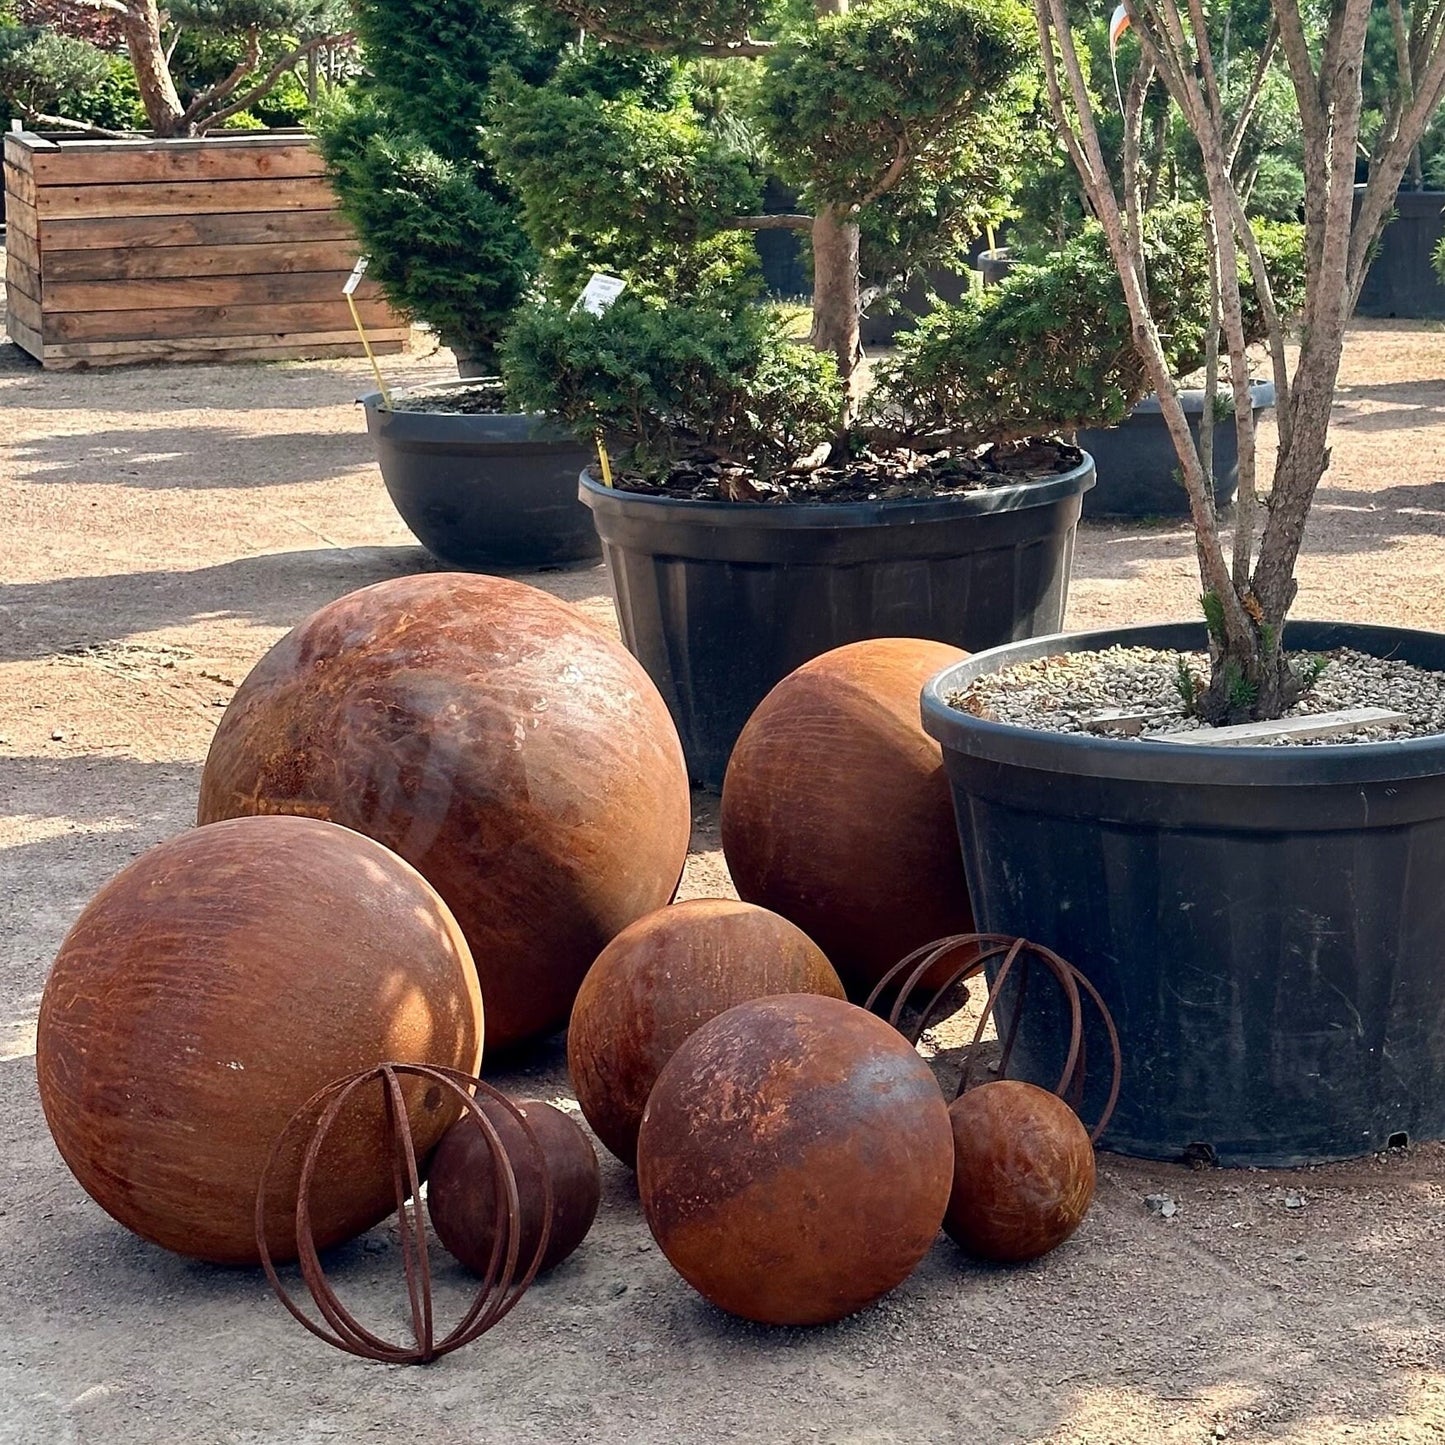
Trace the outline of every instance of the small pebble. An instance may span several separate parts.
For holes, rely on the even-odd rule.
[[[1178,1211],[1178,1206],[1171,1196],[1167,1194],[1152,1194],[1145,1196],[1144,1202],[1150,1213],[1157,1215],[1166,1219],[1173,1217]]]

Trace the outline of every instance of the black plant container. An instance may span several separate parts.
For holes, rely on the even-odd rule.
[[[1157,395],[1142,399],[1120,425],[1111,428],[1079,430],[1076,442],[1096,459],[1097,485],[1084,499],[1083,517],[1181,517],[1189,515],[1187,494],[1178,478],[1179,463]],[[1232,413],[1215,425],[1213,467],[1215,504],[1222,509],[1234,503],[1239,483],[1237,435]],[[1202,389],[1179,393],[1194,439],[1198,443],[1205,398]],[[1252,383],[1255,425],[1261,412],[1273,407],[1276,393],[1272,382]],[[1232,396],[1226,391],[1220,395],[1232,405]]]
[[[600,558],[600,546],[588,512],[577,500],[576,476],[594,453],[544,417],[517,414],[475,415],[384,409],[379,392],[361,398],[387,490],[404,522],[427,550],[451,568],[482,571],[526,569],[582,563]],[[467,379],[444,385],[466,387]]]
[[[704,786],[719,789],[733,745],[752,711],[777,682],[808,660],[843,644],[870,638],[905,635],[942,641],[975,650],[1058,629],[1063,616],[1081,497],[1094,478],[1088,457],[1076,469],[1056,477],[946,499],[884,501],[845,505],[706,503],[652,497],[605,488],[583,473],[580,496],[591,509],[610,571],[622,638],[658,686],[678,725],[691,776]]]
[[[1432,265],[1433,250],[1445,234],[1445,192],[1400,190],[1397,195],[1393,216],[1387,221],[1367,273],[1356,308],[1356,315],[1379,318],[1445,318],[1445,290]]]
[[[1041,639],[974,657],[929,682],[922,699],[924,727],[942,744],[959,824],[969,890],[980,929],[1030,937],[1057,950],[1096,983],[1116,1019],[1124,1050],[1122,1093],[1103,1146],[1128,1154],[1274,1168],[1358,1156],[1396,1142],[1445,1136],[1445,738],[1311,747],[1206,747],[1050,733],[986,721],[947,706],[947,697],[981,675],[1045,655],[1122,646],[1203,649],[1203,625],[1176,624]],[[1286,643],[1299,650],[1353,649],[1445,670],[1445,635],[1368,626],[1302,622],[1289,625]],[[1054,1084],[1067,1039],[1067,1021],[1039,986],[1024,1011],[1016,1055],[1023,1076]],[[1103,1039],[1088,1039],[1090,1057],[1107,1058]]]

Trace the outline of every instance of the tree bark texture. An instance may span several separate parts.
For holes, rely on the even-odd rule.
[[[161,32],[161,23],[156,0],[127,0],[121,24],[143,102],[151,128],[160,137],[182,136],[190,132],[167,62]]]

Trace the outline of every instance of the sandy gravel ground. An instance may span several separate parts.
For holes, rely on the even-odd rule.
[[[1008,1272],[969,1265],[943,1239],[911,1282],[878,1307],[832,1330],[766,1331],[721,1316],[692,1295],[650,1244],[627,1172],[607,1164],[603,1213],[589,1243],[477,1346],[428,1370],[398,1371],[348,1360],[300,1334],[253,1272],[220,1272],[169,1257],[129,1237],[89,1203],[58,1160],[44,1128],[33,1082],[34,1016],[45,973],[64,931],[97,885],[143,849],[191,823],[200,761],[233,686],[281,631],[344,590],[429,565],[388,506],[353,399],[367,382],[359,365],[333,363],[44,375],[0,345],[0,1237],[0,1442],[227,1445],[415,1439],[429,1445],[679,1445],[717,1441],[850,1445],[1021,1442],[1425,1442],[1445,1437],[1445,1149],[1436,1146],[1299,1174],[1193,1172],[1103,1157],[1098,1202],[1078,1237],[1048,1261]],[[1445,332],[1424,325],[1353,333],[1337,410],[1336,450],[1309,535],[1298,614],[1445,627]],[[1189,539],[1179,527],[1093,527],[1081,533],[1069,623],[1079,627],[1194,615],[1198,590]],[[339,1277],[376,1319],[400,1328],[399,1255],[384,1229],[338,1259]],[[726,890],[712,802],[699,797],[696,846],[684,889],[695,896]],[[612,614],[603,570],[530,578],[603,619]],[[561,1050],[554,1044],[504,1084],[548,1097],[566,1096]],[[398,380],[447,375],[437,358],[396,363]],[[1179,1203],[1171,1220],[1149,1214],[1142,1199],[1162,1191]]]

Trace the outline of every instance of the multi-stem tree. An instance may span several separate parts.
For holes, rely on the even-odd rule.
[[[1125,102],[1124,168],[1119,185],[1110,178],[1096,110],[1065,0],[1032,0],[1051,106],[1088,197],[1105,232],[1133,319],[1135,340],[1174,440],[1190,505],[1211,642],[1211,677],[1200,685],[1197,709],[1209,721],[1276,718],[1296,700],[1309,677],[1293,668],[1283,646],[1283,626],[1298,589],[1294,575],[1312,499],[1329,462],[1328,427],[1347,323],[1410,157],[1445,92],[1445,0],[1389,0],[1398,38],[1391,70],[1372,77],[1383,113],[1370,155],[1368,183],[1356,194],[1356,159],[1361,147],[1363,66],[1372,0],[1333,0],[1317,7],[1290,0],[1270,0],[1270,25],[1250,93],[1231,115],[1223,100],[1206,0],[1126,0],[1139,55]],[[1227,554],[1209,484],[1211,428],[1201,428],[1202,455],[1191,436],[1151,308],[1141,235],[1140,134],[1145,95],[1155,76],[1163,83],[1198,145],[1207,197],[1206,238],[1216,279],[1213,329],[1222,334],[1239,445],[1240,487],[1232,544]],[[1296,364],[1287,365],[1282,325],[1259,246],[1242,202],[1239,153],[1253,101],[1276,62],[1284,64],[1297,101],[1304,149],[1305,291]],[[1260,497],[1241,288],[1233,282],[1242,266],[1252,282],[1269,336],[1277,398],[1278,444],[1270,493]],[[1214,389],[1216,372],[1212,353],[1207,387]]]
[[[852,416],[859,392],[860,229],[873,213],[893,212],[892,240],[915,234],[920,218],[959,228],[980,216],[979,198],[998,188],[1015,146],[1020,105],[1016,87],[1033,44],[1027,8],[1016,0],[735,0],[704,7],[667,0],[547,0],[551,8],[600,42],[689,59],[729,60],[753,68],[748,83],[737,90],[745,126],[760,139],[773,169],[800,190],[798,212],[766,216],[751,209],[758,189],[737,184],[739,157],[684,104],[670,128],[640,111],[554,107],[544,115],[516,94],[494,119],[499,160],[526,202],[533,238],[548,251],[586,249],[587,237],[609,237],[640,250],[658,242],[693,243],[726,233],[787,227],[810,237],[813,274],[812,341],[837,360]]]

